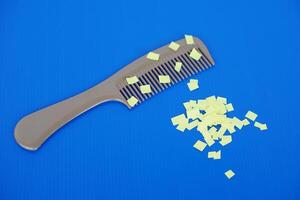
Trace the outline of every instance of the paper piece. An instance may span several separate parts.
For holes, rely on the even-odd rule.
[[[189,83],[187,84],[190,91],[193,91],[199,88],[198,81],[197,79],[190,79]]]
[[[257,114],[251,111],[248,111],[245,116],[247,118],[253,121],[255,121],[256,117],[257,119]]]
[[[185,123],[180,124],[175,128],[178,130],[182,132],[184,132],[187,127],[187,123],[188,123],[187,121],[185,125]]]
[[[194,47],[189,55],[190,57],[198,61],[201,57],[203,55],[199,52],[198,52]]]
[[[211,158],[215,160],[221,159],[221,150],[217,151],[212,151],[208,152],[208,158]]]
[[[148,85],[144,85],[140,86],[140,89],[143,94],[151,93],[152,91],[151,92],[151,87],[148,83]]]
[[[180,62],[176,62],[175,65],[175,67],[174,67],[177,72],[180,72],[181,69],[183,64]]]
[[[242,121],[236,117],[235,118],[234,116],[233,121],[234,126],[235,126],[239,129],[241,130],[244,125]]]
[[[191,130],[198,126],[199,120],[195,120],[187,124],[186,128],[189,130]]]
[[[168,47],[174,51],[177,51],[179,49],[180,45],[179,44],[175,42],[171,42]]]
[[[208,158],[214,158],[215,155],[215,151],[212,151],[208,152]]]
[[[204,139],[208,146],[212,146],[215,142],[210,135],[208,137],[204,137]]]
[[[232,136],[228,135],[224,135],[221,139],[221,141],[219,143],[223,146],[224,146],[232,142]]]
[[[232,134],[236,132],[236,131],[234,127],[230,127],[226,129],[230,132],[228,133]]]
[[[218,138],[221,139],[222,139],[222,138],[225,133],[227,129],[226,128],[222,126],[218,131],[217,134],[218,134]]]
[[[216,152],[214,158],[216,160],[221,159],[221,150],[220,150]]]
[[[132,96],[127,100],[128,104],[132,107],[134,106],[138,103],[138,99],[136,97]]]
[[[172,123],[174,126],[180,124],[185,123],[187,121],[187,117],[186,119],[185,114],[181,114],[172,118],[171,119]]]
[[[171,82],[170,77],[167,75],[159,75],[159,82],[164,84],[169,83]]]
[[[229,170],[224,173],[227,178],[230,179],[236,174],[231,170]]]
[[[226,105],[227,112],[230,112],[234,110],[233,105],[231,103]]]
[[[192,146],[195,148],[199,150],[199,151],[203,151],[207,145],[207,144],[199,140]]]
[[[126,80],[128,84],[133,84],[138,82],[139,80],[137,76],[133,76],[131,77],[127,77]]]
[[[153,52],[149,52],[147,55],[147,58],[151,60],[158,61],[160,56],[159,54]]]
[[[260,130],[263,131],[268,129],[266,124],[262,124],[260,127]]]
[[[221,97],[217,97],[217,99],[216,100],[221,103],[225,105],[227,104],[227,98]]]
[[[267,130],[267,125],[266,124],[262,124],[262,123],[256,121],[254,124],[254,126],[260,129],[261,131],[266,130]]]
[[[211,96],[210,96],[206,98],[206,102],[209,104],[212,104],[216,102],[216,97],[217,96],[213,95]]]
[[[209,132],[213,140],[218,140],[219,138],[218,137],[218,133],[216,128],[215,127],[211,127],[209,130]]]
[[[189,109],[191,110],[187,110],[186,114],[187,112],[187,118],[190,119],[195,119],[199,117],[200,113],[201,112],[197,109]]]
[[[192,35],[185,35],[186,44],[190,44],[188,45],[193,44],[194,44],[194,40]]]
[[[242,120],[243,125],[246,126],[250,124],[249,120],[247,119],[243,119],[245,120]]]
[[[198,103],[194,100],[191,100],[188,102],[183,103],[184,106],[186,110],[190,110],[195,108],[197,104]]]

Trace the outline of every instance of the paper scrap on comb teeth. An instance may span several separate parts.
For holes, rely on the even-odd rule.
[[[186,44],[187,44],[189,45],[194,44],[194,40],[192,35],[185,35]]]
[[[195,148],[199,150],[199,151],[203,151],[207,145],[207,144],[199,140],[192,146]]]
[[[187,84],[190,91],[193,91],[199,88],[198,81],[197,79],[190,79],[189,83]]]
[[[151,87],[148,83],[148,85],[144,85],[140,86],[140,89],[143,94],[151,93],[152,91],[151,92]]]
[[[230,179],[236,174],[231,170],[229,170],[224,173],[227,178]]]
[[[169,83],[171,82],[170,77],[167,75],[159,75],[159,82],[164,84]]]
[[[199,52],[194,48],[193,48],[190,54],[188,55],[195,60],[197,60],[197,61],[201,58],[202,54]]]
[[[147,55],[147,58],[151,60],[158,61],[160,56],[159,54],[153,52],[149,52]]]
[[[183,64],[180,62],[176,62],[175,65],[174,69],[178,72],[180,72],[181,69]]]
[[[135,97],[133,96],[131,97],[127,100],[128,104],[132,107],[136,105],[138,103],[138,99]]]
[[[255,121],[256,117],[257,119],[257,114],[251,111],[248,111],[245,116],[247,118],[253,121]]]
[[[127,77],[126,80],[129,85],[132,84],[137,83],[139,80],[137,76],[133,76],[131,77]]]
[[[180,45],[179,44],[175,42],[171,42],[168,47],[174,51],[177,51],[179,49]]]

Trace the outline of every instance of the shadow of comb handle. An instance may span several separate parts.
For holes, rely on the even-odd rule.
[[[40,110],[26,116],[20,120],[16,126],[14,134],[16,140],[19,145],[28,150],[37,150],[53,133],[73,119],[78,116],[82,113],[88,110],[101,103],[112,100],[121,101],[118,96],[111,93],[115,90],[111,90],[110,85],[104,82],[84,92],[65,100]]]

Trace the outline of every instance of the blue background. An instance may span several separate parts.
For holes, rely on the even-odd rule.
[[[300,144],[298,123],[299,119],[300,15],[300,2],[296,0],[206,1],[164,1],[160,0],[144,1],[114,1],[52,0],[44,1],[12,0],[8,1],[0,0],[0,200],[31,199],[131,199],[290,199],[300,199],[300,163],[299,148]],[[30,152],[22,149],[14,142],[13,133],[15,124],[24,115],[73,95],[96,84],[140,56],[173,40],[180,39],[186,32],[202,39],[210,50],[216,62],[216,67],[195,76],[200,81],[200,89],[192,93],[188,91],[185,81],[154,97],[132,110],[116,102],[104,104],[81,116],[59,131],[38,151]],[[184,111],[181,103],[190,99],[200,99],[212,95],[225,96],[234,104],[236,116],[241,117],[250,109],[260,114],[258,120],[268,123],[269,130],[263,133],[250,126],[235,134],[231,144],[222,148],[223,158],[218,161],[207,160],[207,154],[196,151],[192,146],[200,135],[195,132],[185,133],[178,132],[170,123],[170,118]],[[223,174],[228,168],[234,170],[237,175],[229,182]],[[220,149],[218,145],[211,149]]]

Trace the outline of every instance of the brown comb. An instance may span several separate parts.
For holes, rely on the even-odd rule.
[[[196,73],[204,70],[214,65],[214,61],[211,56],[208,50],[202,41],[194,37],[194,44],[186,44],[186,41],[183,39],[176,41],[181,47],[176,51],[171,50],[167,45],[153,51],[161,55],[159,61],[154,61],[149,59],[145,56],[141,57],[120,70],[110,77],[97,85],[77,95],[28,115],[21,119],[16,126],[15,131],[15,138],[18,144],[28,150],[36,150],[56,131],[70,121],[82,113],[104,102],[111,101],[117,101],[122,103],[131,108],[127,101],[132,96],[138,99],[138,104],[174,84]],[[189,55],[194,47],[203,56],[198,60],[193,59]],[[169,75],[171,82],[167,84],[160,84],[158,77],[160,75]],[[147,84],[151,86],[152,92],[145,94],[141,93],[139,86]],[[138,83],[127,85],[126,77],[137,76],[139,80]],[[176,62],[181,62],[183,65],[179,73],[174,68]]]

